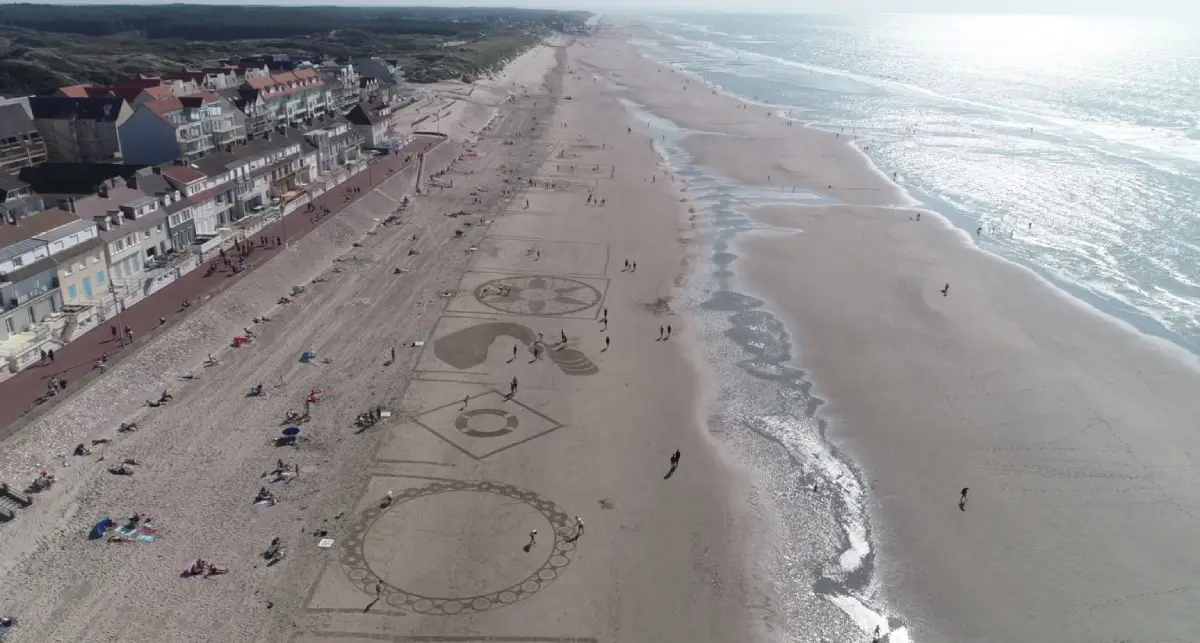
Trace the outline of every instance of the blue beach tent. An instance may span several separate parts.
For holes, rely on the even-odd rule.
[[[106,516],[94,525],[89,534],[89,539],[94,540],[103,538],[108,527],[113,524],[111,518]]]

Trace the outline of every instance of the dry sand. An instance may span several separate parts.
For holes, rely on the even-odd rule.
[[[878,587],[916,641],[1139,641],[1194,640],[1199,556],[1192,546],[1200,513],[1200,489],[1196,464],[1197,360],[1067,299],[1030,272],[978,251],[967,236],[928,211],[918,223],[910,206],[908,200],[841,137],[782,122],[761,106],[740,107],[741,103],[621,51],[611,42],[609,55],[626,61],[614,81],[632,85],[631,97],[684,127],[709,133],[689,136],[683,145],[701,166],[748,187],[809,188],[848,205],[774,206],[750,211],[766,229],[741,236],[733,269],[749,294],[763,298],[786,321],[798,345],[796,358],[811,374],[832,424],[828,434],[860,462],[871,494]],[[969,486],[969,502],[959,509],[959,492]]]
[[[5,480],[24,480],[78,443],[101,437],[114,440],[55,469],[61,481],[0,531],[0,612],[19,617],[21,641],[516,641],[741,641],[749,639],[748,605],[764,603],[764,590],[747,577],[742,553],[749,541],[738,492],[744,483],[697,428],[697,380],[691,368],[687,324],[669,311],[682,279],[687,226],[679,195],[667,182],[644,183],[659,161],[644,137],[625,133],[630,121],[620,104],[589,78],[561,74],[583,50],[558,46],[524,57],[510,69],[511,86],[494,80],[442,124],[457,139],[429,155],[427,169],[444,168],[463,147],[472,149],[427,195],[415,196],[399,227],[378,224],[413,187],[414,176],[400,175],[219,296],[4,445],[0,465]],[[160,531],[154,544],[87,541],[87,529],[103,514],[120,520],[136,511],[151,517]],[[287,410],[299,410],[311,389],[323,390],[298,448],[272,446]],[[232,335],[264,312],[272,317],[249,348],[225,349]],[[181,579],[180,572],[198,556],[230,568],[227,576]],[[300,467],[291,483],[268,484],[262,476],[278,459]],[[386,422],[360,432],[354,416],[379,405],[394,413]],[[273,536],[282,537],[289,556],[271,567],[258,556]],[[129,456],[140,462],[133,477],[110,476],[106,467]],[[138,409],[164,387],[176,396],[167,408]],[[261,485],[280,497],[275,507],[250,504]],[[309,283],[292,305],[273,305],[292,285]],[[310,347],[329,363],[301,364],[298,355]],[[116,425],[132,417],[140,423],[137,433],[117,435]],[[673,450],[682,450],[682,467],[665,480]],[[547,350],[533,361],[530,346],[544,333]],[[247,399],[246,390],[261,381],[269,396]],[[671,341],[656,341],[659,326],[673,325]],[[200,367],[209,352],[219,353],[221,366]],[[334,546],[319,549],[316,531],[326,531]],[[636,272],[621,270],[625,257],[638,262]],[[538,530],[536,544],[523,552],[530,530]],[[186,372],[202,378],[184,385],[176,377]],[[589,189],[606,204],[587,204]],[[514,376],[520,389],[506,400]]]

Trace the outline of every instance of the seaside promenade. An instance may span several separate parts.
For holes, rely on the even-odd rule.
[[[246,270],[234,274],[218,261],[218,271],[207,275],[207,264],[215,258],[215,252],[190,272],[55,351],[55,359],[34,365],[0,383],[0,440],[20,429],[29,419],[49,410],[95,378],[108,376],[93,367],[105,355],[109,369],[215,294],[239,281],[293,243],[338,214],[410,164],[418,163],[417,155],[429,151],[443,140],[435,136],[420,135],[395,154],[376,157],[368,167],[313,199],[314,213],[302,207],[248,235],[257,245],[260,236],[284,241],[282,246],[256,246],[246,260]],[[53,377],[68,382],[65,391],[40,403]],[[110,325],[120,332],[127,326],[133,333],[133,342],[111,335]],[[323,208],[329,208],[330,214],[317,217]],[[348,191],[357,189],[362,191],[348,196]],[[182,308],[185,298],[192,306]],[[231,243],[226,249],[234,254]]]

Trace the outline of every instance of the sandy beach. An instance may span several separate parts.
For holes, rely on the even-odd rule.
[[[869,504],[872,578],[847,592],[888,618],[880,620],[850,604],[845,611],[860,625],[856,640],[869,640],[875,624],[888,641],[1115,641],[1190,640],[1194,635],[1195,577],[1200,560],[1186,545],[1196,533],[1200,496],[1195,469],[1196,438],[1188,420],[1196,415],[1197,359],[1069,299],[1029,271],[981,252],[967,235],[928,211],[919,219],[910,199],[853,147],[869,143],[783,121],[778,110],[737,100],[635,56],[615,30],[603,45],[623,69],[607,77],[630,99],[687,130],[679,144],[694,165],[761,203],[808,190],[812,205],[745,206],[710,220],[718,260],[740,291],[714,293],[714,308],[768,327],[777,319],[787,325],[792,360],[801,368],[813,425],[853,462],[857,474],[824,483],[842,491],[863,489]],[[807,577],[815,592],[824,590],[815,559]],[[798,466],[816,476],[821,466],[799,459]],[[725,205],[701,201],[701,212]]]
[[[0,612],[19,618],[16,641],[494,641],[748,641],[763,620],[751,617],[771,591],[767,581],[746,573],[754,532],[743,501],[748,480],[699,429],[702,387],[693,366],[690,329],[671,306],[685,282],[689,228],[684,195],[656,166],[660,159],[618,100],[579,69],[588,48],[559,42],[524,55],[497,78],[468,89],[440,87],[424,110],[451,139],[426,157],[423,174],[401,173],[170,329],[3,444],[0,469],[7,480],[27,480],[48,467],[59,481],[0,531]],[[136,512],[153,526],[153,542],[87,538],[102,515],[123,525]],[[182,574],[199,557],[228,571],[223,575],[187,578]],[[257,337],[248,347],[228,348],[232,335],[251,325]],[[261,556],[275,536],[287,555],[273,564]],[[388,416],[369,427],[356,427],[356,417],[380,409]],[[407,195],[413,200],[396,225],[383,222]],[[282,428],[299,426],[298,443],[278,445]],[[165,387],[174,397],[166,407],[145,408]],[[290,304],[274,304],[297,284],[305,287]],[[301,413],[312,394],[308,418],[289,422],[288,411]],[[131,477],[107,471],[130,458]],[[137,421],[136,432],[118,433],[120,422]],[[275,502],[253,503],[261,487]],[[81,442],[91,455],[68,455]],[[267,395],[246,396],[260,382]],[[221,364],[202,365],[211,352]]]

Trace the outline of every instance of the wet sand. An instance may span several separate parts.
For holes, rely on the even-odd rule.
[[[629,53],[612,44],[610,56],[627,61],[613,81],[632,87],[626,95],[685,128],[701,131],[682,142],[701,168],[756,189],[808,190],[848,205],[776,206],[746,209],[765,229],[739,235],[732,267],[745,294],[759,297],[785,322],[795,342],[795,359],[812,376],[830,437],[857,462],[870,495],[875,578],[866,594],[879,595],[916,641],[1031,641],[1188,640],[1194,630],[1195,577],[1200,560],[1189,545],[1199,530],[1200,478],[1195,472],[1196,435],[1190,421],[1200,408],[1193,391],[1200,382],[1195,358],[1068,299],[1031,272],[980,252],[966,236],[929,211],[917,222],[909,200],[839,136],[782,122],[764,106],[748,106],[649,63],[628,62]],[[963,487],[970,487],[967,504],[958,506]]]

